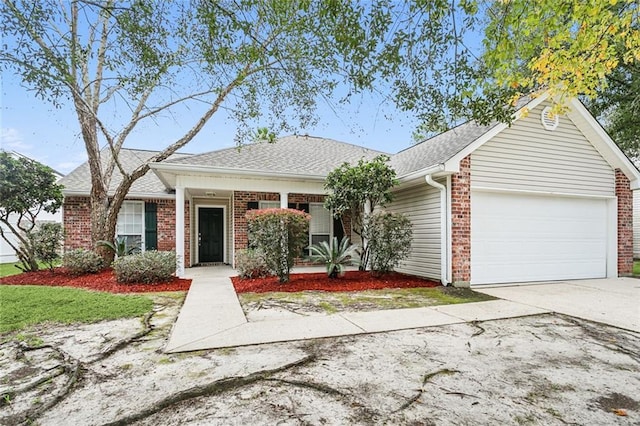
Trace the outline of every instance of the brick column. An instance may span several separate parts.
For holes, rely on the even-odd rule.
[[[615,174],[616,182],[615,187],[615,191],[617,198],[617,226],[618,238],[617,242],[618,254],[618,276],[631,276],[633,269],[633,194],[630,188],[630,184],[629,180],[621,170],[616,169]]]
[[[451,234],[452,256],[451,260],[452,268],[452,283],[456,286],[464,287],[469,286],[471,278],[471,193],[470,185],[471,183],[471,175],[470,171],[471,161],[470,155],[460,161],[460,171],[452,176],[451,181]]]

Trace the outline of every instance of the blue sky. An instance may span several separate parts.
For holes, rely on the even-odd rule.
[[[76,116],[70,103],[57,110],[52,104],[35,97],[32,92],[21,86],[19,78],[10,71],[5,71],[2,76],[0,128],[0,145],[3,150],[15,151],[35,159],[64,174],[69,172],[87,159]],[[394,153],[411,145],[412,141],[411,135],[417,123],[410,115],[396,110],[391,101],[386,101],[373,95],[367,95],[355,98],[347,105],[336,105],[320,104],[318,112],[320,123],[312,128],[305,129],[300,133],[330,138],[388,152]],[[188,110],[155,123],[150,120],[128,139],[127,147],[146,149],[160,149],[182,135],[193,122]],[[226,117],[224,111],[219,111],[194,140],[180,151],[198,153],[233,146],[236,127],[234,122]]]

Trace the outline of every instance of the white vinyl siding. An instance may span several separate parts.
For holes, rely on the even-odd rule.
[[[413,237],[410,256],[395,269],[399,272],[440,280],[441,276],[441,218],[440,191],[425,184],[394,193],[394,201],[386,207],[387,211],[405,214],[410,220],[413,225]]]
[[[615,191],[614,171],[566,115],[561,115],[559,125],[555,131],[545,130],[540,121],[540,115],[543,108],[550,104],[546,102],[529,112],[527,117],[519,120],[479,148],[472,154],[471,165],[472,187],[587,195],[606,196],[614,195]]]

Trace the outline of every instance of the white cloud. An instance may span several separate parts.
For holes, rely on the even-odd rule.
[[[82,151],[83,152],[77,152],[72,155],[71,158],[67,158],[68,161],[60,162],[55,165],[54,169],[59,172],[65,174],[69,173],[81,164],[85,162],[87,158],[86,152]]]
[[[32,148],[32,146],[24,142],[23,138],[18,129],[12,128],[0,128],[0,145],[4,150],[11,151],[16,151],[23,154],[28,151]]]

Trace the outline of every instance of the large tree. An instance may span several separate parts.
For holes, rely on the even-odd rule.
[[[154,120],[184,106],[191,108],[193,122],[184,135],[160,150],[149,162],[162,161],[187,144],[222,107],[237,121],[240,139],[245,137],[260,118],[273,133],[313,123],[316,100],[331,95],[336,85],[346,80],[354,91],[370,85],[363,62],[375,47],[375,41],[368,46],[365,37],[383,33],[375,27],[384,14],[366,18],[365,7],[347,2],[265,1],[173,1],[139,0],[123,1],[101,0],[3,0],[0,12],[4,47],[0,53],[0,65],[18,74],[27,88],[34,90],[37,96],[60,107],[73,109],[77,116],[91,174],[91,225],[93,242],[113,240],[118,211],[133,182],[149,171],[148,163],[128,172],[118,161],[120,151],[130,135],[144,121]],[[109,190],[116,168],[123,177],[111,195]]]
[[[12,155],[4,151],[0,151],[0,222],[5,226],[0,228],[0,235],[15,252],[25,271],[37,271],[39,267],[37,260],[37,252],[32,235],[37,223],[37,216],[42,212],[55,213],[61,206],[63,198],[60,185],[56,183],[56,177],[52,169],[26,157]]]
[[[638,20],[638,1],[528,0],[506,0],[499,2],[417,0],[409,3],[380,0],[374,2],[227,0],[159,1],[151,0],[3,0],[0,10],[4,48],[0,51],[0,65],[18,73],[24,84],[43,99],[76,112],[91,171],[92,240],[113,240],[118,210],[133,182],[150,170],[147,163],[128,173],[118,161],[118,153],[131,134],[144,120],[155,120],[184,105],[191,107],[193,123],[183,136],[164,147],[150,162],[162,161],[189,142],[222,107],[237,121],[241,141],[257,123],[265,124],[274,133],[302,128],[314,122],[316,101],[331,98],[338,86],[346,100],[357,91],[374,88],[395,101],[400,109],[414,112],[430,131],[444,129],[457,119],[472,118],[482,122],[511,118],[513,100],[524,94],[548,89],[557,94],[593,96],[618,63],[612,45],[625,46],[624,63],[640,59],[640,34],[634,25]],[[108,191],[116,168],[124,177],[111,198]],[[101,153],[101,142],[109,148]]]

